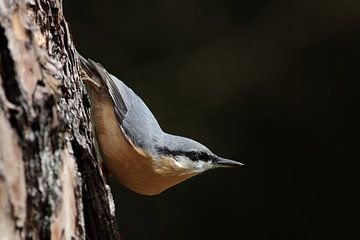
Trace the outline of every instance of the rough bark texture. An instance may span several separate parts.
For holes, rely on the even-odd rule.
[[[119,239],[111,193],[106,183],[100,164],[95,155],[90,119],[89,104],[84,87],[79,77],[78,59],[67,24],[63,17],[61,0],[0,0],[0,239]]]

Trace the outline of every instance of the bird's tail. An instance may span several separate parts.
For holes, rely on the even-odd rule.
[[[102,86],[106,85],[106,82],[104,82],[105,78],[109,76],[107,72],[100,64],[93,61],[94,60],[84,58],[82,55],[78,54],[81,66],[81,72],[80,70],[81,77],[84,82],[89,84],[92,88],[96,88],[98,89],[102,88]]]
[[[86,73],[81,77],[85,82],[89,83],[90,87],[94,89],[99,91],[104,90],[109,94],[115,106],[116,113],[121,120],[123,120],[125,113],[126,115],[127,110],[126,106],[122,97],[114,81],[110,75],[104,67],[100,64],[90,59],[86,59],[79,54],[78,54],[81,65],[82,71]]]

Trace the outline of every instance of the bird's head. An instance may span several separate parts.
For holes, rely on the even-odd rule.
[[[202,144],[198,142],[188,138],[176,136],[171,135],[166,144],[166,147],[158,148],[159,153],[168,157],[174,160],[176,165],[181,169],[187,172],[197,174],[213,168],[228,167],[233,167],[242,166],[243,164],[239,162],[232,160],[220,157],[215,154]]]

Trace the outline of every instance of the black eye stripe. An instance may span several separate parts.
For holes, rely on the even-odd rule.
[[[210,160],[210,156],[207,154],[203,152],[198,152],[193,151],[189,152],[186,152],[184,155],[190,158],[191,160],[196,161],[203,160],[201,161],[206,161]]]
[[[210,161],[214,159],[214,157],[210,155],[205,152],[187,151],[189,152],[183,151],[173,151],[167,148],[158,148],[158,151],[166,155],[177,156],[185,156],[194,161],[200,161],[198,160],[205,161]]]

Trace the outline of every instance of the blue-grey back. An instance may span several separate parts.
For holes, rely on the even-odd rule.
[[[111,74],[111,78],[117,87],[124,103],[127,109],[124,119],[120,121],[126,134],[134,144],[144,150],[148,151],[153,156],[158,156],[165,152],[180,153],[190,151],[201,151],[211,153],[211,151],[205,146],[200,143],[189,138],[170,134],[163,132],[154,115],[142,100],[132,89],[128,87],[120,80]]]
[[[125,85],[122,81],[115,77],[116,76],[111,75],[112,80],[113,80],[117,87],[126,106],[127,110],[124,120],[122,122],[122,127],[129,138],[132,140],[134,144],[153,153],[156,152],[154,148],[157,145],[161,145],[164,140],[164,133],[158,123],[154,115],[138,95],[130,88]]]

